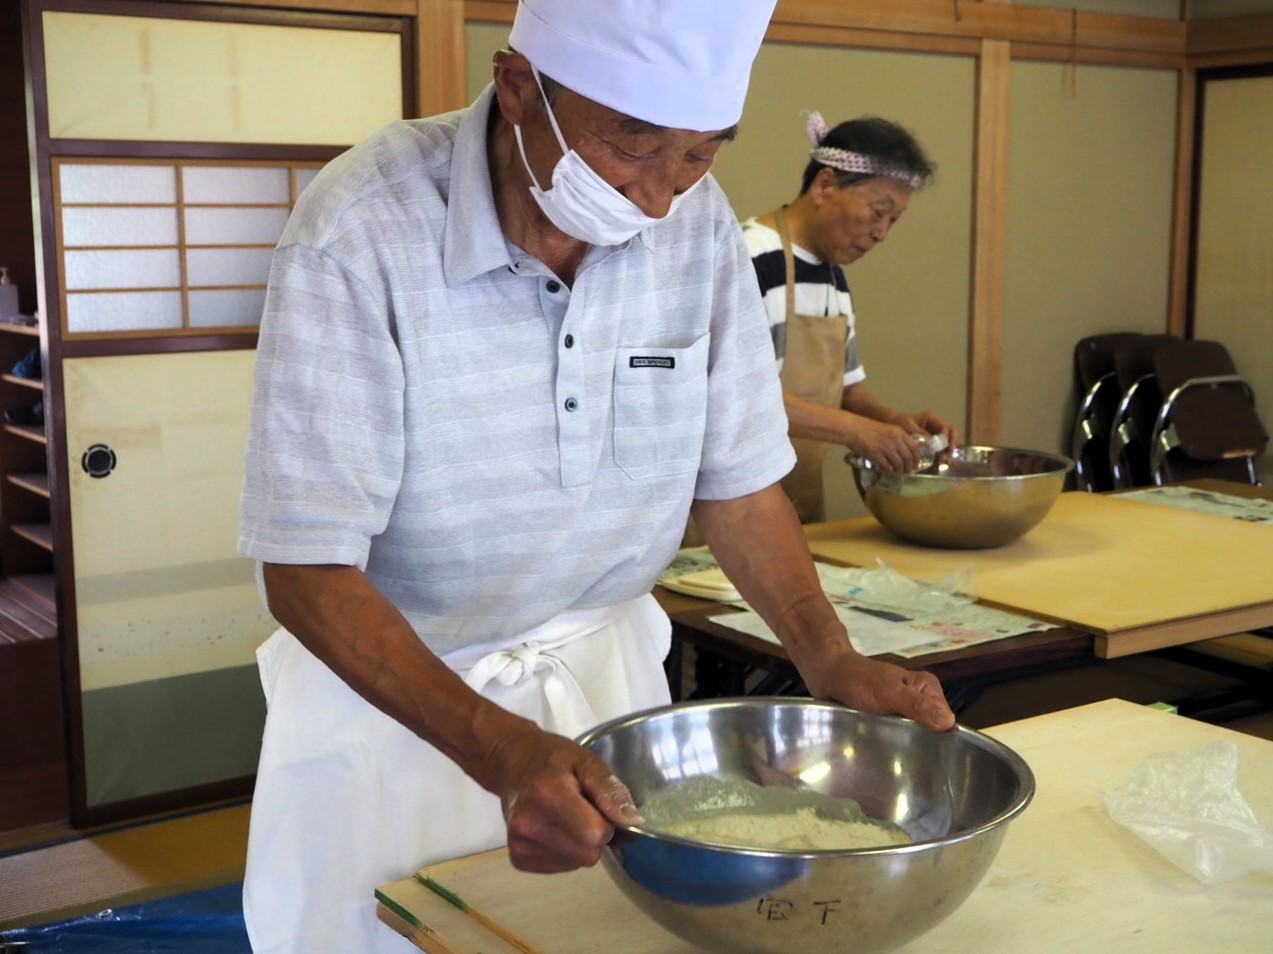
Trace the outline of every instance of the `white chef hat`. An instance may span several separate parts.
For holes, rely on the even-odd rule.
[[[741,118],[751,67],[777,0],[658,0],[519,0],[509,42],[511,47],[526,56],[537,69],[576,93],[637,119],[668,127],[703,131],[729,128]]]

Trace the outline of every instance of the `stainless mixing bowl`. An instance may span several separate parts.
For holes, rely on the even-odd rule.
[[[619,831],[603,854],[603,866],[639,909],[680,937],[709,951],[737,954],[867,954],[890,951],[932,928],[958,907],[979,883],[996,855],[1009,821],[1025,809],[1034,793],[1034,776],[1021,758],[1001,743],[964,726],[939,734],[904,718],[873,715],[809,699],[748,697],[671,705],[605,723],[580,738],[630,788],[638,806],[669,786],[698,775],[766,784],[803,784],[830,795],[854,798],[869,816],[902,826],[914,841],[904,845],[868,849],[818,851],[754,850],[705,844],[639,826]]]
[[[1075,464],[1070,458],[1046,452],[1007,447],[964,445],[947,450],[932,467],[909,474],[886,473],[852,453],[845,458],[852,468],[856,486],[868,510],[884,527],[906,540],[928,546],[958,549],[999,547],[1021,537],[1044,518],[1063,489],[1065,477]]]

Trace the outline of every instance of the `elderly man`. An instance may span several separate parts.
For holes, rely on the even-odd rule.
[[[495,54],[493,84],[465,111],[393,125],[331,163],[304,193],[276,253],[261,331],[240,548],[261,562],[267,605],[283,627],[258,652],[269,709],[252,817],[244,902],[255,951],[398,951],[402,942],[374,920],[372,887],[424,864],[506,843],[516,866],[545,873],[594,864],[615,828],[637,817],[628,792],[573,737],[597,722],[669,700],[662,668],[671,626],[649,593],[657,573],[674,556],[690,505],[723,566],[783,640],[813,693],[867,709],[905,713],[936,729],[954,722],[935,680],[858,656],[821,592],[795,514],[777,483],[793,462],[763,307],[736,219],[707,170],[741,115],[748,75],[774,0],[739,0],[722,22],[710,0],[522,0],[507,50]]]

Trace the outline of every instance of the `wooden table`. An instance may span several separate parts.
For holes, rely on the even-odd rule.
[[[676,594],[656,587],[655,594],[673,622],[673,648],[666,667],[674,698],[680,698],[677,688],[683,685],[684,647],[693,647],[696,697],[737,696],[747,694],[782,694],[800,690],[799,677],[782,645],[729,628],[713,618],[731,610],[717,603]],[[916,657],[904,657],[887,654],[874,657],[910,669],[924,669],[939,677],[952,704],[958,707],[963,696],[970,702],[986,685],[1096,662],[1093,634],[1070,627],[1058,627]],[[756,672],[764,674],[757,683]]]
[[[814,556],[850,565],[873,566],[878,558],[902,574],[935,580],[957,569],[972,572],[980,601],[1093,633],[1096,653],[1104,658],[1127,655],[1273,625],[1273,527],[1106,494],[1062,493],[1045,519],[1018,541],[995,549],[954,551],[923,547],[900,541],[870,517],[806,527]]]
[[[1171,954],[1212,950],[1229,954],[1266,954],[1273,943],[1273,871],[1258,872],[1221,884],[1203,885],[1107,816],[1100,794],[1121,785],[1148,753],[1183,753],[1215,739],[1235,742],[1239,755],[1238,789],[1264,827],[1273,829],[1273,742],[1117,700],[1109,700],[985,730],[1021,754],[1036,775],[1037,792],[1032,804],[1011,824],[995,862],[968,900],[945,921],[901,950],[898,954],[976,954],[1017,951],[1044,954],[1096,951],[1106,954]],[[500,939],[411,878],[377,888],[381,918],[429,954],[505,954],[530,949],[552,954],[689,954],[697,950],[667,933],[630,904],[600,867],[551,877],[514,871],[504,851],[494,851],[425,868],[429,875],[529,946],[523,948]]]
[[[1100,658],[1150,651],[1273,624],[1273,526],[1236,525],[1240,540],[1257,542],[1264,549],[1245,569],[1246,605],[1231,605],[1213,599],[1199,615],[1152,620],[1155,611],[1132,607],[1136,625],[1119,631],[1063,618],[1066,602],[1063,595],[1054,629],[912,658],[879,656],[902,667],[928,669],[942,680],[954,702],[994,683],[1091,663]],[[1119,586],[1117,573],[1092,585],[1090,576],[1075,582],[1075,567],[1083,571],[1084,544],[1075,541],[1088,513],[1070,521],[1063,511],[1057,529],[1042,525],[1034,531],[1054,540],[1054,547],[1033,543],[991,551],[945,551],[913,546],[894,539],[871,518],[812,525],[806,528],[816,558],[839,564],[873,565],[875,556],[885,554],[890,567],[919,576],[940,576],[959,566],[985,564],[973,573],[980,585],[986,566],[1000,571],[997,604],[1020,610],[1015,592],[1029,592],[1031,576],[1018,569],[1031,561],[1066,564],[1070,572],[1061,586],[1081,587],[1090,606],[1119,602],[1134,604],[1147,598],[1136,586]],[[700,695],[743,695],[758,669],[769,674],[758,684],[761,691],[785,691],[799,682],[782,646],[734,630],[711,619],[725,611],[721,605],[656,588],[655,594],[672,619],[674,640],[696,650]],[[1169,534],[1204,526],[1224,519],[1140,503],[1133,524],[1142,528],[1147,520],[1167,523]],[[1237,496],[1272,499],[1273,490],[1223,481],[1199,479],[1186,486]],[[1197,561],[1193,548],[1180,546],[1150,555],[1161,563]],[[675,691],[682,683],[682,653],[675,650],[669,661],[669,678]],[[1143,543],[1137,551],[1143,562],[1134,572],[1142,578],[1146,572]],[[1216,572],[1214,567],[1203,563],[1200,576]],[[1158,613],[1170,617],[1173,610]]]

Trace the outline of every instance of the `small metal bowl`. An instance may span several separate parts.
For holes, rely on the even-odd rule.
[[[1002,546],[1023,536],[1044,518],[1062,490],[1066,476],[1075,464],[1070,458],[1058,454],[1008,447],[961,445],[944,452],[930,468],[907,474],[884,472],[866,460],[850,453],[845,459],[852,466],[855,484],[869,512],[887,529],[906,540],[926,546],[956,549],[975,549]]]
[[[772,785],[776,778],[857,802],[868,815],[903,827],[914,842],[870,849],[811,851],[734,848],[690,840],[641,826],[619,831],[603,853],[603,866],[629,899],[672,933],[707,950],[735,954],[874,954],[890,951],[929,930],[960,906],[981,880],[996,855],[1009,822],[1024,810],[1034,794],[1034,777],[1025,762],[1005,745],[964,726],[939,734],[905,718],[875,715],[808,699],[750,697],[670,705],[606,723],[580,738],[630,789],[638,806],[669,786],[700,775]]]

